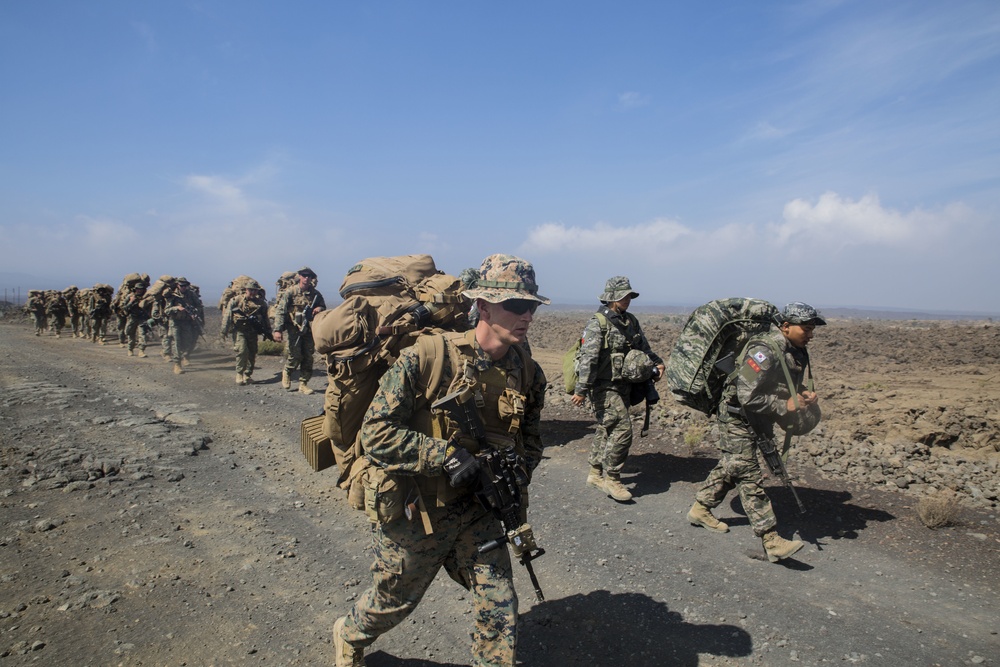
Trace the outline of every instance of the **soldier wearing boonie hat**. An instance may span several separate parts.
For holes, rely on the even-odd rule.
[[[263,336],[267,339],[271,339],[272,335],[267,303],[263,296],[261,285],[254,279],[247,276],[242,276],[233,282],[240,290],[227,302],[223,313],[221,334],[224,339],[232,333],[233,341],[233,349],[236,355],[236,385],[246,385],[254,383],[252,376],[258,350],[258,337]]]
[[[427,334],[405,350],[382,377],[358,436],[375,468],[392,480],[400,507],[416,496],[425,508],[413,513],[413,521],[403,516],[379,518],[371,533],[374,557],[371,586],[359,596],[349,613],[335,622],[333,629],[336,666],[364,665],[363,649],[404,620],[413,610],[442,567],[469,590],[474,623],[471,665],[516,665],[518,605],[507,546],[480,552],[478,547],[497,535],[500,523],[473,498],[474,480],[479,479],[479,448],[512,450],[523,459],[527,479],[541,461],[543,448],[539,427],[546,383],[544,373],[521,346],[537,305],[550,302],[539,294],[533,267],[525,259],[497,253],[486,258],[477,272],[463,272],[464,295],[475,300],[480,316],[474,330],[458,333]],[[433,400],[454,392],[474,392],[468,402],[482,419],[487,445],[460,433],[454,422],[430,408]],[[420,386],[422,370],[436,362],[444,366],[438,387]],[[445,354],[433,353],[441,344]]]
[[[632,382],[628,377],[626,366],[635,362],[629,355],[645,355],[645,365],[655,367],[653,382],[658,381],[665,369],[663,359],[652,351],[636,317],[627,311],[632,299],[639,296],[626,276],[617,275],[608,279],[599,299],[602,305],[588,322],[583,333],[578,362],[578,375],[572,400],[575,405],[583,406],[586,396],[590,398],[598,423],[589,459],[590,468],[586,483],[604,491],[618,502],[630,501],[633,494],[622,484],[620,475],[628,456],[633,436],[630,414]]]
[[[186,277],[176,277],[175,284],[177,289],[164,294],[164,304],[163,315],[168,321],[168,333],[165,338],[171,341],[168,350],[175,374],[183,374],[183,368],[189,364],[189,357],[195,346],[203,326],[203,307],[195,291]]]
[[[316,288],[318,281],[316,273],[307,266],[302,266],[295,274],[298,282],[290,286],[278,295],[273,315],[272,336],[273,340],[285,343],[285,365],[282,372],[281,384],[284,389],[290,390],[292,372],[299,370],[299,393],[309,395],[315,391],[307,385],[313,374],[313,359],[315,347],[311,326],[312,320],[316,313],[326,309],[325,301],[322,294]]]
[[[804,546],[802,541],[785,539],[778,534],[776,516],[765,489],[758,454],[761,439],[773,440],[775,424],[785,432],[784,451],[791,445],[791,436],[809,433],[819,422],[821,414],[813,384],[807,349],[815,328],[827,324],[815,308],[803,302],[791,302],[774,317],[774,324],[769,331],[755,336],[746,344],[737,369],[729,377],[723,390],[719,409],[720,459],[698,491],[687,518],[690,523],[720,533],[728,532],[729,526],[715,517],[710,511],[721,504],[729,492],[736,489],[756,537],[760,537],[769,561],[774,562],[790,557]]]

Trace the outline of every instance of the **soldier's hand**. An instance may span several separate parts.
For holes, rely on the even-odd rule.
[[[665,367],[663,364],[659,364],[655,367],[657,371],[652,378],[653,382],[658,382],[664,375],[665,371]]]
[[[474,455],[464,448],[453,444],[449,444],[443,467],[445,473],[448,477],[450,485],[454,487],[464,486],[477,478],[481,465]]]
[[[276,342],[281,343],[282,341],[282,336],[281,332],[274,332],[272,335],[273,340]]]
[[[574,394],[571,398],[571,402],[576,406],[582,406],[585,401],[585,396],[580,394]]]

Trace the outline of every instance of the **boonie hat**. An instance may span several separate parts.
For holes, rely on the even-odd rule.
[[[793,302],[786,305],[782,311],[781,316],[782,321],[793,325],[812,324],[818,326],[827,325],[826,321],[822,318],[814,307],[802,302]]]
[[[475,281],[462,294],[471,299],[482,299],[491,303],[498,303],[513,299],[524,299],[536,301],[542,304],[549,304],[551,300],[539,294],[533,267],[530,263],[518,257],[506,254],[493,254],[484,259],[480,268],[478,277],[469,277]]]
[[[607,280],[604,291],[599,298],[600,301],[609,303],[618,301],[628,296],[636,299],[640,294],[632,289],[629,279],[625,276],[614,276]]]
[[[310,277],[317,277],[316,273],[307,266],[304,266],[296,272],[298,275]]]

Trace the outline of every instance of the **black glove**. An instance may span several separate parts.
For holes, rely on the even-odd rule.
[[[480,464],[477,458],[463,447],[449,443],[446,456],[443,466],[444,471],[449,478],[449,482],[452,487],[464,486],[477,478],[480,468]]]

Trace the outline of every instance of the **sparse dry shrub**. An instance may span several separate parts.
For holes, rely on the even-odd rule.
[[[954,525],[958,513],[959,507],[957,495],[952,490],[946,490],[921,498],[917,505],[917,512],[923,524],[929,528],[934,529]]]
[[[258,354],[272,356],[277,356],[282,354],[284,349],[283,344],[270,340],[261,340],[258,346]]]
[[[706,427],[701,424],[695,424],[690,426],[685,430],[683,438],[684,439],[684,443],[690,451],[693,451],[696,447],[704,438],[706,434]]]

